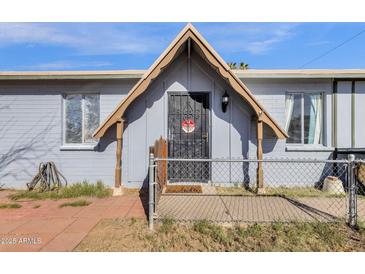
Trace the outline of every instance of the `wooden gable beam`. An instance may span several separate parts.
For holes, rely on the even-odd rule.
[[[100,138],[105,134],[106,130],[121,118],[131,103],[139,96],[146,91],[152,80],[156,78],[168,64],[172,62],[178,51],[184,43],[190,39],[198,45],[207,59],[218,71],[221,76],[226,79],[235,91],[239,93],[254,110],[257,116],[261,115],[262,121],[272,128],[274,132],[279,139],[284,139],[288,137],[286,133],[271,117],[256,100],[252,94],[248,89],[233,73],[228,66],[196,30],[190,23],[183,30],[175,39],[160,57],[156,61],[137,84],[132,89],[125,99],[119,104],[115,110],[95,132],[94,137]]]

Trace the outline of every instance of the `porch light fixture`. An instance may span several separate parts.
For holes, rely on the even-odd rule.
[[[229,96],[226,90],[222,97],[222,111],[225,113],[226,112],[229,101]]]

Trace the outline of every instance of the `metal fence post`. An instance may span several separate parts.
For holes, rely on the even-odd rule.
[[[149,155],[149,203],[148,201],[149,208],[148,219],[149,225],[149,229],[152,230],[153,230],[153,225],[154,203],[154,159],[154,155],[155,154],[151,153]]]
[[[357,204],[356,187],[356,183],[354,171],[355,165],[355,155],[351,154],[349,155],[348,156],[348,176],[349,196],[349,225],[354,228],[357,224]]]

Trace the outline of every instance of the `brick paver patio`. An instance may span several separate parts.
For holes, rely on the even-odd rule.
[[[64,200],[24,201],[18,202],[23,207],[16,209],[0,209],[0,251],[72,251],[88,233],[102,218],[146,218],[145,209],[145,204],[138,194],[129,194],[124,196],[112,197],[99,199],[97,198],[82,198],[92,202],[89,206],[81,207],[65,207],[61,208],[58,206],[66,201]],[[0,203],[10,203],[6,191],[0,191]],[[69,201],[78,199],[66,199]],[[40,207],[34,208],[39,205]]]

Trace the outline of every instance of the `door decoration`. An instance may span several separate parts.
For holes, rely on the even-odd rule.
[[[194,132],[195,128],[195,123],[193,119],[185,119],[187,120],[183,120],[182,124],[182,128],[185,133],[190,133]]]

